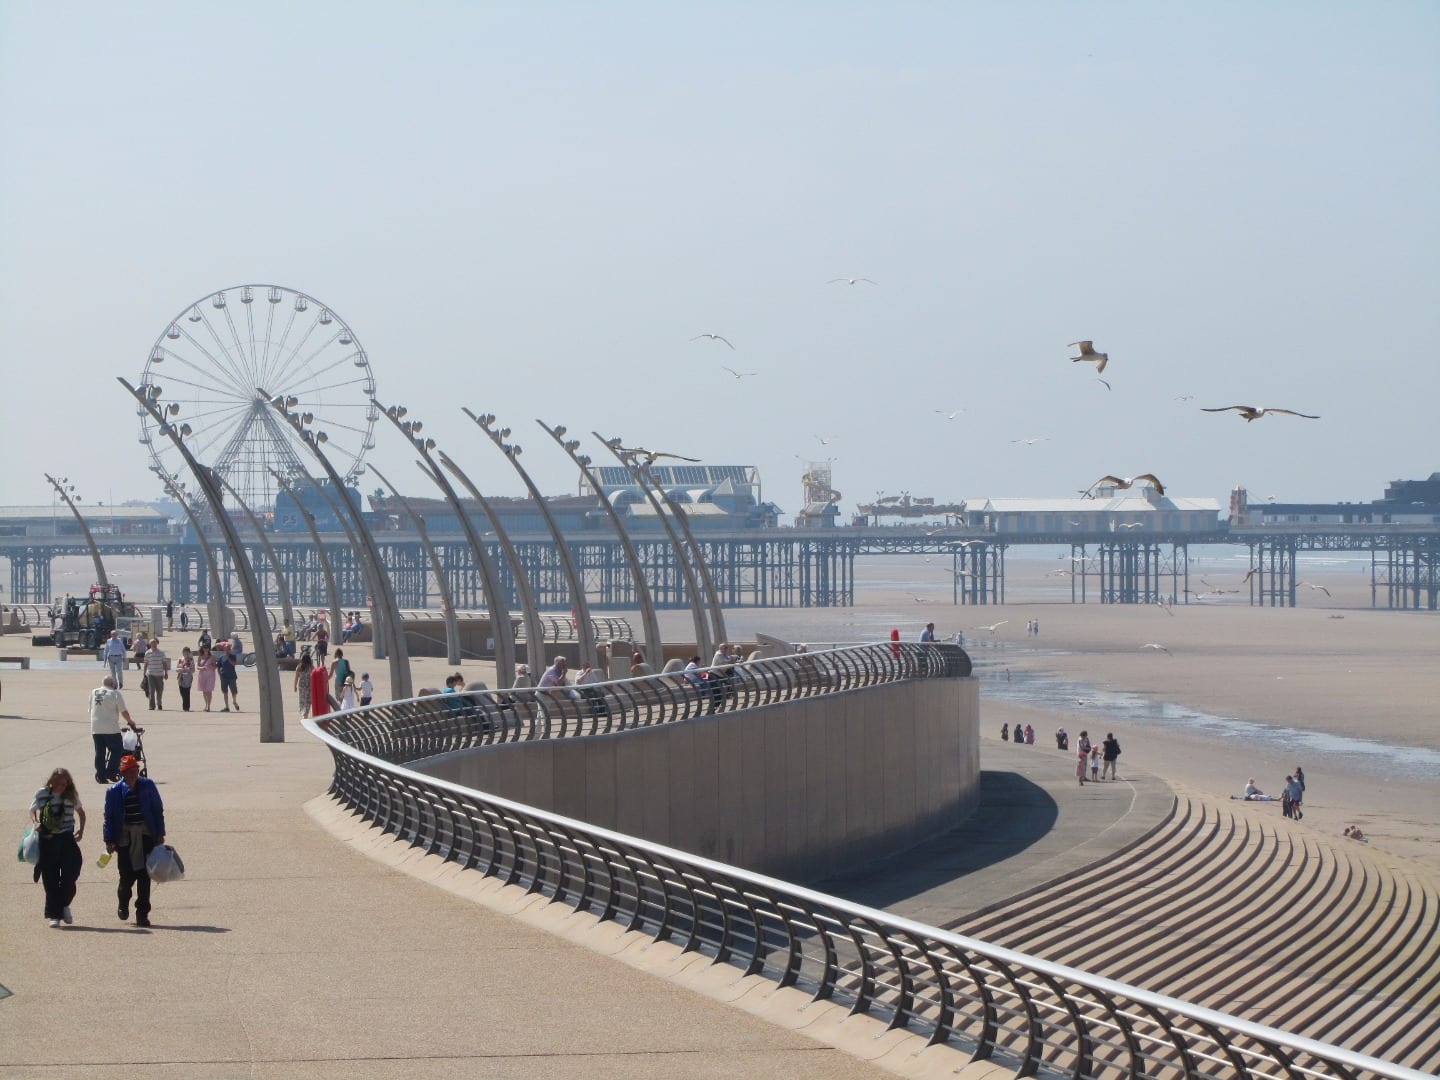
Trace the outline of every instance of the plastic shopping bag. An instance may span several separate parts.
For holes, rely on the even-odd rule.
[[[122,733],[122,744],[124,752],[133,754],[138,747],[139,743],[139,739],[138,735],[133,728],[126,728]]]
[[[182,880],[185,872],[184,864],[175,849],[169,845],[161,845],[153,849],[147,858],[147,870],[152,882],[163,883]]]
[[[35,829],[27,828],[24,833],[17,849],[17,861],[33,865],[38,863],[39,851],[39,836]]]

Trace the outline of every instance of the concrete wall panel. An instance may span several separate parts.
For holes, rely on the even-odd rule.
[[[975,679],[917,681],[847,692],[597,737],[506,744],[439,759],[424,770],[461,784],[724,861],[797,880],[815,880],[912,845],[963,820],[979,803],[979,698]]]

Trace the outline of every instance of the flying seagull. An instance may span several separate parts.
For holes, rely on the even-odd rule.
[[[1106,380],[1097,376],[1097,381],[1103,384],[1107,390],[1113,390],[1111,384]]]
[[[689,340],[693,341],[703,339],[709,339],[722,342],[733,350],[734,348],[733,344],[724,336],[712,333],[701,333]]]
[[[940,409],[934,409],[933,412],[944,415],[947,420],[954,420],[958,415],[965,410],[962,409],[946,412],[946,410]]]
[[[981,626],[971,627],[975,630],[983,630],[993,634],[997,631],[999,627],[1008,623],[1008,620],[1003,620],[987,626]]]
[[[1009,440],[1012,443],[1030,445],[1034,445],[1044,441],[1049,441],[1049,437],[1031,437],[1029,438],[1021,438]]]
[[[1306,587],[1324,592],[1327,597],[1331,596],[1330,590],[1322,585],[1309,583],[1304,581],[1296,582],[1296,587]]]
[[[1122,523],[1118,523],[1117,527],[1121,529],[1130,529],[1143,526],[1143,522],[1124,522]]]
[[[671,453],[651,451],[644,448],[631,448],[620,446],[615,449],[623,455],[641,458],[646,466],[654,464],[658,459],[666,458],[689,462],[698,462],[702,459],[693,458]]]
[[[1069,343],[1071,347],[1078,347],[1081,355],[1069,358],[1074,362],[1088,361],[1097,363],[1096,375],[1103,373],[1108,362],[1108,354],[1096,351],[1093,347],[1093,342],[1088,340]]]
[[[817,434],[814,436],[820,443],[823,446],[829,445],[830,442],[837,438],[837,436],[821,436]]]
[[[868,283],[874,285],[878,285],[878,283],[866,277],[851,278],[843,277],[837,277],[828,281],[827,284],[841,283],[853,286],[859,283]]]
[[[1156,643],[1147,643],[1141,646],[1141,650],[1156,650],[1171,655],[1169,650],[1164,645]]]
[[[1259,419],[1271,414],[1281,414],[1310,419],[1320,419],[1318,415],[1306,414],[1293,410],[1276,408],[1258,407],[1250,405],[1233,405],[1228,407],[1210,408],[1202,408],[1202,411],[1212,412],[1237,411],[1243,419],[1249,422]]]
[[[753,372],[740,372],[725,365],[721,365],[724,370],[728,372],[737,379],[756,375],[759,373]]]
[[[1128,478],[1123,478],[1112,475],[1106,475],[1095,482],[1087,491],[1085,497],[1093,497],[1092,493],[1099,487],[1108,483],[1121,490],[1128,490],[1141,481],[1147,481],[1155,489],[1158,494],[1163,496],[1165,492],[1164,486],[1155,475],[1147,473]]]

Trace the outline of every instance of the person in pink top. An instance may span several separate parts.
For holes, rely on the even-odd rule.
[[[204,704],[204,711],[210,711],[211,707],[212,696],[215,689],[217,676],[215,663],[210,644],[206,642],[201,644],[199,652],[195,658],[196,684],[203,698]]]

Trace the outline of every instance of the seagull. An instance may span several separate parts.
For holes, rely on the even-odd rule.
[[[993,634],[997,631],[999,627],[1007,624],[1009,620],[1002,620],[993,624],[986,626],[980,626],[972,627],[973,630],[983,630]]]
[[[1022,443],[1026,445],[1034,445],[1040,442],[1049,441],[1049,437],[1033,437],[1029,438],[1019,438],[1010,440],[1011,443]]]
[[[872,285],[878,285],[878,283],[866,277],[851,278],[843,277],[837,277],[828,281],[827,284],[841,283],[853,286],[859,283],[868,283]]]
[[[1140,481],[1148,481],[1154,488],[1158,495],[1164,495],[1165,491],[1163,485],[1155,475],[1146,473],[1127,478],[1123,478],[1112,475],[1106,475],[1095,482],[1085,493],[1085,497],[1093,497],[1092,493],[1099,487],[1108,483],[1121,490],[1126,490],[1131,488]]]
[[[724,370],[728,372],[737,379],[756,375],[759,373],[753,372],[740,372],[725,365],[721,365]]]
[[[1156,643],[1147,643],[1141,646],[1141,650],[1157,650],[1171,656],[1170,650],[1163,645]]]
[[[1093,347],[1093,342],[1088,340],[1069,343],[1071,347],[1078,347],[1081,355],[1070,358],[1073,362],[1089,361],[1097,363],[1097,375],[1103,373],[1108,362],[1108,354],[1095,351]]]
[[[1144,522],[1125,522],[1123,523],[1119,523],[1117,527],[1121,529],[1131,529],[1142,526]]]
[[[1174,613],[1170,606],[1166,604],[1163,598],[1157,598],[1155,604],[1161,608],[1165,613],[1171,617],[1174,617]]]
[[[1176,395],[1173,400],[1179,403],[1183,403],[1194,400],[1195,395],[1191,394],[1184,395]]]
[[[1310,419],[1320,419],[1318,415],[1307,414],[1287,409],[1260,407],[1248,405],[1232,405],[1232,406],[1213,408],[1202,408],[1202,411],[1213,412],[1236,411],[1248,422],[1260,419],[1267,415],[1274,414],[1288,415]]]
[[[972,572],[964,570],[952,570],[951,573],[956,577],[969,577],[974,576]]]
[[[1309,583],[1304,581],[1295,582],[1297,588],[1302,586],[1317,590],[1324,592],[1327,597],[1331,596],[1330,590],[1322,585]]]
[[[968,540],[964,541],[948,541],[954,547],[964,548],[974,546],[985,546],[988,542],[984,540]]]
[[[1259,567],[1251,567],[1243,578],[1241,583],[1242,585],[1249,582],[1254,575],[1260,572],[1261,568]]]
[[[693,458],[671,453],[651,451],[643,448],[631,448],[620,446],[615,449],[623,455],[641,458],[646,466],[653,465],[659,458],[667,458],[689,462],[698,462],[702,459]]]
[[[1083,527],[1085,523],[1082,519],[1070,519],[1069,524],[1074,527]]]
[[[917,596],[912,596],[912,600],[917,603],[927,603],[931,602],[928,599]]]
[[[722,342],[733,350],[734,348],[733,344],[724,336],[712,333],[701,333],[689,340],[694,341],[704,339],[709,339]]]
[[[962,409],[951,411],[947,413],[942,409],[935,409],[933,412],[944,415],[947,420],[953,420],[961,413],[965,411]]]
[[[1107,390],[1113,390],[1111,384],[1106,380],[1097,376],[1097,381],[1101,383],[1105,386]]]
[[[1076,571],[1069,569],[1058,569],[1048,572],[1048,576],[1074,576]]]
[[[814,437],[819,441],[822,446],[829,445],[829,443],[839,437],[835,436],[825,436],[815,435]]]

